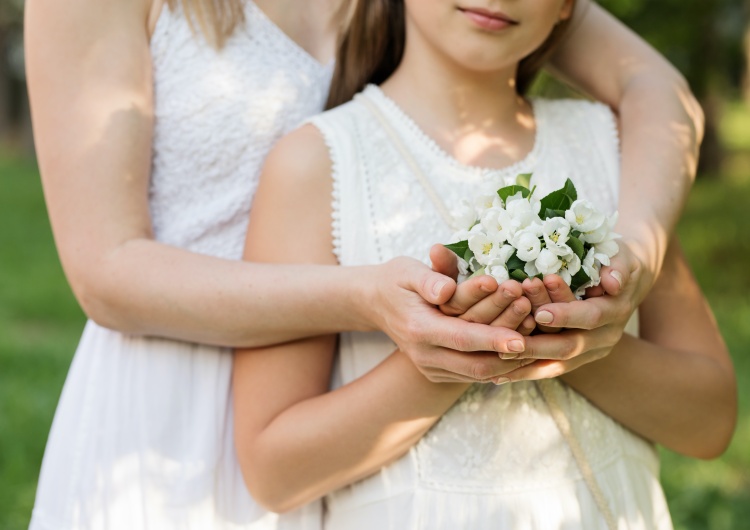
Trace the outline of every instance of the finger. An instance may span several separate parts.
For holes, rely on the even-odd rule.
[[[455,280],[458,276],[457,255],[441,244],[437,244],[432,246],[429,254],[433,270],[451,278]]]
[[[602,295],[604,296],[584,300],[580,300],[564,303],[552,303],[544,306],[539,310],[547,312],[552,316],[545,315],[545,320],[550,320],[544,324],[551,327],[560,328],[594,329],[613,322],[618,319],[620,315],[629,315],[631,311],[629,298],[622,296],[616,296]]]
[[[458,285],[453,296],[447,303],[440,306],[440,310],[445,314],[451,316],[458,316],[463,315],[469,311],[477,304],[485,299],[497,291],[498,285],[495,279],[488,275],[481,275],[470,279]],[[487,323],[481,320],[473,320],[469,318],[464,319],[476,322]]]
[[[510,303],[506,310],[501,313],[492,323],[492,325],[512,329],[517,329],[529,315],[531,310],[531,305],[527,298],[521,297]]]
[[[440,348],[434,350],[431,354],[431,364],[421,368],[424,374],[433,382],[467,382],[471,383],[480,382],[493,382],[498,378],[530,363],[533,359],[502,360],[495,354],[490,352],[466,353]]]
[[[587,345],[597,338],[589,335],[585,332],[578,330],[565,330],[556,334],[539,334],[526,338],[526,351],[519,355],[519,358],[527,358],[551,360],[570,360],[588,349]]]
[[[551,301],[544,283],[538,278],[529,278],[524,280],[522,284],[524,295],[530,300],[532,307],[532,312],[536,311],[538,307],[550,303]]]
[[[585,299],[598,297],[605,294],[604,288],[600,285],[595,286],[586,289],[585,295]]]
[[[521,324],[516,330],[520,333],[525,336],[529,336],[533,332],[536,327],[536,322],[532,315],[528,315]]]
[[[560,276],[552,274],[554,275],[548,275],[544,278],[543,283],[552,302],[557,303],[562,303],[576,301],[576,298],[571,289]]]
[[[456,282],[451,278],[432,270],[428,267],[416,260],[396,258],[400,264],[399,275],[399,284],[402,288],[413,291],[420,295],[424,300],[431,304],[438,305],[446,303],[451,299],[456,289]]]
[[[509,281],[500,286],[496,286],[496,291],[474,305],[467,310],[464,314],[458,317],[468,321],[486,324],[491,324],[501,315],[506,311],[513,302],[523,297],[521,288],[517,281]],[[515,321],[511,320],[511,325],[504,326],[514,330],[518,325]]]
[[[536,361],[506,374],[505,377],[511,381],[508,382],[529,381],[533,381],[543,379],[548,379],[558,377],[570,371],[567,364],[571,361],[543,360],[536,360]]]
[[[525,338],[519,333],[514,330],[463,321],[457,318],[440,315],[441,317],[433,320],[433,325],[422,331],[423,343],[427,343],[433,346],[464,352],[495,352],[510,358],[515,358],[526,349]]]
[[[536,321],[539,326],[540,331],[549,333],[559,331],[558,329],[550,327],[546,327],[544,321],[544,314],[540,320],[538,313],[538,307],[551,303],[551,300],[544,282],[538,278],[531,278],[524,280],[522,285],[526,296],[530,300],[532,307],[532,314],[535,315]]]
[[[619,294],[623,290],[626,279],[629,275],[620,268],[615,268],[616,265],[613,261],[612,266],[606,266],[601,269],[601,281],[600,285],[606,293],[614,296]],[[627,271],[627,267],[623,269]]]

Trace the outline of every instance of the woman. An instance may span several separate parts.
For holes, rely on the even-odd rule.
[[[325,267],[281,267],[239,262],[248,211],[260,165],[272,142],[302,119],[323,107],[338,26],[336,2],[211,2],[196,0],[184,4],[153,2],[30,0],[26,5],[27,68],[39,160],[53,230],[68,280],[90,319],[70,371],[49,440],[31,528],[217,527],[261,523],[267,515],[244,492],[232,446],[229,380],[232,363],[226,346],[258,346],[343,329],[384,329],[433,380],[468,381],[498,377],[519,366],[486,354],[478,356],[455,351],[500,351],[517,357],[521,348],[538,357],[559,355],[565,345],[527,342],[517,332],[440,317],[432,305],[448,301],[455,284],[404,258],[379,267],[335,271]],[[700,132],[700,118],[680,76],[656,54],[596,7],[580,9],[571,38],[552,62],[585,89],[623,110],[625,182],[687,192],[693,173],[693,155]],[[643,224],[632,224],[628,236],[660,226],[653,241],[643,238],[645,249],[616,265],[632,294],[607,299],[611,309],[631,306],[656,272],[663,253],[661,232],[668,233],[679,213],[679,200],[662,209],[658,203],[666,194],[651,193],[648,207],[625,192],[622,211]],[[623,326],[611,317],[600,322],[596,332],[581,335],[588,351],[611,347],[615,333],[599,331]],[[594,33],[608,30],[618,46],[583,53]],[[458,293],[454,305],[463,307],[477,296],[477,290]],[[613,73],[605,82],[587,77],[592,66]],[[677,123],[686,133],[678,139],[661,133]],[[627,281],[631,262],[647,273]],[[624,50],[636,59],[619,68],[617,59]],[[568,318],[590,318],[579,311]]]

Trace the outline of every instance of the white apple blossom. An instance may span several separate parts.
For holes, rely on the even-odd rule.
[[[468,239],[468,243],[469,249],[473,252],[476,259],[481,265],[487,265],[490,259],[497,258],[503,248],[504,240],[497,237],[492,237],[480,232],[475,232]]]
[[[598,267],[595,261],[595,253],[594,248],[588,249],[588,251],[582,262],[581,267],[586,274],[591,280],[584,287],[594,286],[600,284],[600,267]]]
[[[472,201],[462,201],[453,212],[459,229],[452,237],[453,242],[467,244],[471,255],[467,261],[464,255],[458,255],[458,266],[462,279],[472,274],[485,274],[493,276],[498,282],[506,281],[513,271],[508,268],[508,261],[515,252],[514,269],[521,267],[527,276],[544,276],[557,273],[570,286],[574,276],[582,269],[590,279],[583,285],[577,285],[575,295],[582,296],[586,288],[600,283],[601,267],[610,263],[610,259],[619,250],[616,240],[619,236],[612,231],[618,215],[606,216],[587,200],[575,200],[560,216],[543,220],[538,216],[542,205],[526,190],[501,200],[498,193],[486,190]],[[573,230],[579,235],[580,243],[570,245]],[[573,250],[581,251],[581,243],[584,253],[582,259]],[[461,244],[457,253],[461,254]]]
[[[517,229],[518,224],[514,218],[505,210],[501,208],[497,208],[493,207],[482,214],[481,219],[481,226],[487,231],[488,235],[491,235],[499,240],[506,241],[510,239]]]
[[[477,210],[467,199],[462,199],[454,210],[451,212],[457,226],[467,230],[471,228],[477,220]]]
[[[542,234],[547,249],[559,256],[567,255],[573,251],[570,248],[566,243],[570,236],[571,225],[566,219],[559,217],[554,217],[545,220],[542,224]]]
[[[503,260],[498,258],[494,258],[487,263],[485,270],[486,274],[491,276],[499,283],[509,280],[509,272],[507,268],[506,264]]]
[[[620,235],[611,233],[608,238],[601,242],[593,245],[592,249],[595,254],[595,258],[603,265],[610,266],[610,258],[614,256],[619,251],[619,247],[615,240]]]
[[[523,198],[521,191],[507,198],[505,208],[512,219],[513,219],[517,229],[522,229],[527,227],[534,223],[540,223],[539,213],[541,208],[541,203],[531,198]]]
[[[583,233],[595,231],[605,224],[606,218],[604,214],[598,210],[587,200],[575,200],[570,207],[565,213],[565,217],[573,229],[577,230]]]
[[[557,274],[564,280],[567,285],[571,285],[572,278],[581,268],[581,260],[576,254],[571,252],[570,254],[560,257],[562,264]]]
[[[607,217],[605,222],[599,227],[591,231],[581,233],[580,239],[584,242],[592,244],[600,243],[606,239],[608,235],[612,233],[612,230],[618,219],[618,213],[616,212],[613,216]]]
[[[544,275],[557,273],[562,266],[562,262],[558,256],[558,255],[546,248],[541,251],[534,264],[538,272]]]
[[[460,276],[467,276],[469,273],[469,263],[464,259],[460,257],[457,259],[457,263],[458,271]]]
[[[540,239],[541,225],[534,224],[529,227],[519,231],[514,235],[512,243],[517,250],[517,254],[518,258],[526,262],[532,261],[536,259],[541,251],[541,243]]]

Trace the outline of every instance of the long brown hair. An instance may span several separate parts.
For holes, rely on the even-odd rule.
[[[326,108],[332,108],[348,101],[370,83],[378,84],[383,82],[396,70],[403,56],[406,37],[406,22],[404,0],[350,0],[351,4],[340,37],[335,70]],[[542,45],[519,63],[516,79],[516,88],[519,94],[525,94],[551,53],[563,39],[573,16],[570,16],[557,24]]]
[[[180,3],[192,28],[200,31],[209,43],[218,48],[222,47],[238,26],[244,23],[244,9],[242,0],[167,0],[168,7],[173,10]]]

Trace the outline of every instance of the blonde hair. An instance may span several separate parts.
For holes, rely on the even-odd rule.
[[[168,7],[173,10],[181,4],[191,27],[202,34],[210,44],[217,48],[221,48],[236,29],[236,28],[245,22],[243,0],[167,0]]]

